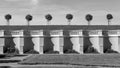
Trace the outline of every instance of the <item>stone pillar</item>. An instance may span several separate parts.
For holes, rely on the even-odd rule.
[[[24,43],[24,39],[23,35],[24,37],[23,30],[14,30],[10,31],[10,32],[12,36],[13,38],[14,36],[13,40],[15,44],[15,48],[17,48],[18,49],[20,54],[23,54],[23,49]]]
[[[3,54],[3,48],[5,44],[4,41],[5,41],[4,34],[4,30],[0,30],[0,54]]]
[[[112,44],[111,49],[120,53],[120,30],[108,30],[108,34],[110,43]]]
[[[88,33],[90,38],[91,44],[92,42],[92,47],[94,47],[98,52],[102,54],[103,52],[103,41],[102,30],[89,30]]]
[[[69,34],[71,38],[72,39],[70,39],[73,45],[73,50],[77,51],[78,53],[83,54],[83,34],[82,30],[71,30],[70,29]]]
[[[38,51],[40,53],[38,54],[43,54],[44,39],[43,30],[31,30],[30,33],[31,37],[32,35],[32,40],[34,44],[34,50]]]
[[[51,38],[52,37],[51,41],[52,41],[54,45],[53,50],[56,51],[57,51],[61,54],[63,54],[63,49],[64,41],[63,34],[63,30],[51,30],[50,33]]]

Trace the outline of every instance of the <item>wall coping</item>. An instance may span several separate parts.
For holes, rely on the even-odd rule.
[[[29,27],[26,25],[20,26],[22,25],[18,26],[15,25],[5,26],[6,25],[2,26],[1,24],[0,29],[1,30],[119,30],[120,29],[120,25],[108,25],[110,26],[106,25],[88,25],[90,26],[86,25],[30,25]]]

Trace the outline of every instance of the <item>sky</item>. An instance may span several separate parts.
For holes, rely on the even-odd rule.
[[[46,25],[46,21],[47,22],[44,16],[49,13],[50,14],[54,17],[53,18],[51,22],[51,25],[67,25],[68,23],[67,19],[65,18],[66,14],[70,13],[74,16],[72,22],[71,20],[71,25],[87,25],[88,23],[85,19],[85,15],[88,14],[94,15],[93,16],[93,20],[91,21],[91,25],[107,25],[107,22],[106,15],[109,13],[113,15],[113,19],[110,24],[113,25],[120,25],[120,0],[0,0],[0,25],[6,25],[7,23],[5,19],[4,20],[4,15],[7,14],[11,14],[12,16],[12,18],[10,22],[10,25],[27,25],[27,23],[25,19],[25,17],[27,14],[31,14],[33,16],[33,20],[30,23],[30,25]]]

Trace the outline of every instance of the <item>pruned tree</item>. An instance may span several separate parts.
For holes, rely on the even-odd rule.
[[[90,25],[90,23],[93,18],[94,17],[90,14],[87,14],[86,17],[87,22],[88,20],[88,25]]]
[[[33,19],[32,15],[28,14],[28,16],[27,14],[25,18],[27,21],[29,27],[30,23],[29,22]]]
[[[66,18],[68,21],[68,25],[70,25],[72,18],[73,20],[73,15],[72,14],[68,14],[67,13]]]
[[[110,23],[113,18],[112,14],[107,14],[106,19],[107,17],[108,23],[109,26],[110,24]]]
[[[5,18],[7,21],[8,25],[10,25],[10,20],[12,19],[12,15],[8,14],[7,15],[6,13]]]
[[[50,21],[52,20],[52,15],[51,14],[47,14],[46,16],[45,14],[45,17],[47,21],[48,25],[50,25]]]

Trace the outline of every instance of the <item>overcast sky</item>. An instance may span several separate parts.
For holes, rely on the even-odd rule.
[[[65,14],[70,13],[74,15],[74,17],[71,23],[74,25],[87,25],[87,23],[85,19],[85,15],[89,13],[93,15],[94,17],[92,22],[90,23],[93,25],[107,25],[106,14],[110,13],[113,14],[114,18],[111,23],[112,24],[116,25],[120,23],[120,0],[0,0],[0,22],[1,20],[0,25],[5,25],[6,23],[6,21],[4,19],[4,15],[9,13],[9,14],[13,15],[13,19],[11,21],[11,25],[26,25],[26,20],[24,19],[25,15],[30,14],[34,16],[34,18],[32,22],[31,21],[31,25],[42,25],[46,24],[46,20],[44,19],[44,15],[50,13],[53,17],[53,21],[52,19],[51,24],[56,25],[67,25],[67,20],[65,18]]]

